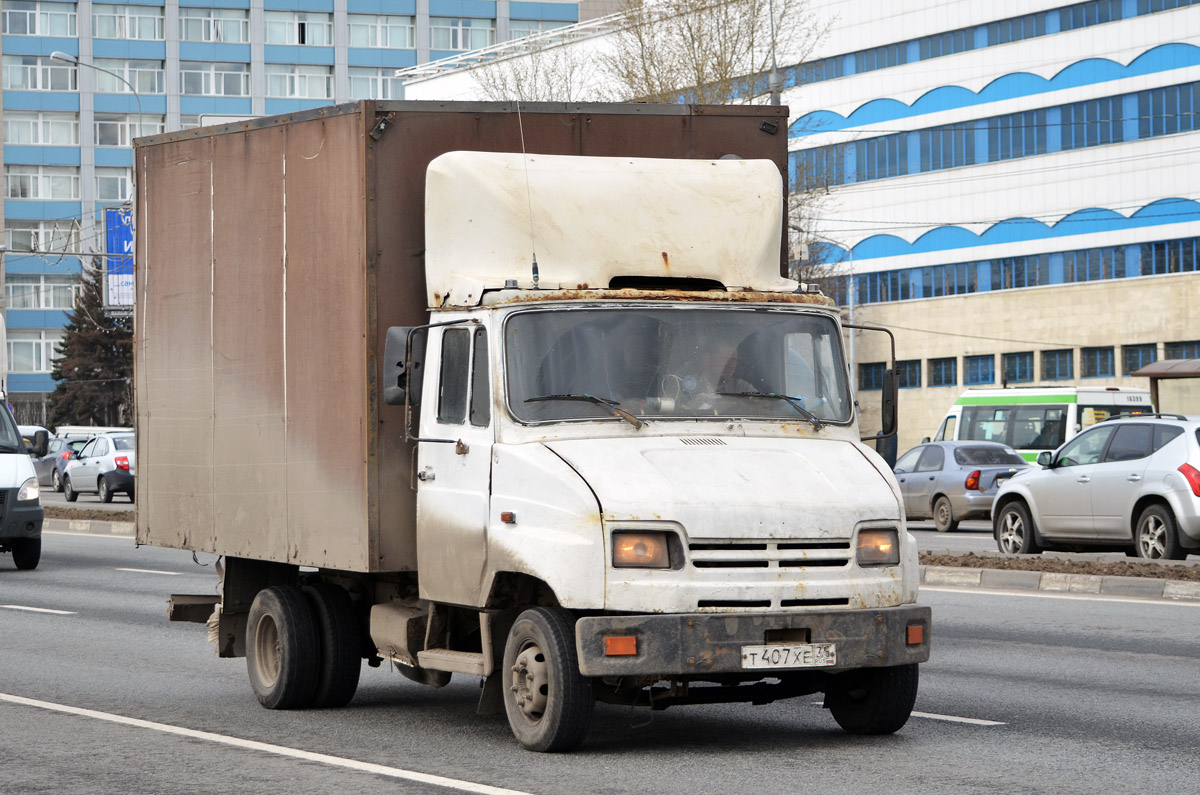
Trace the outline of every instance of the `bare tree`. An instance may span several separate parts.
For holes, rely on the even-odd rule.
[[[785,64],[802,62],[827,28],[810,10],[808,0],[623,0],[623,24],[613,34],[613,47],[599,59],[616,86],[617,100],[678,103],[681,99],[701,104],[759,103],[768,92],[768,72],[771,67],[774,46]]]
[[[472,71],[477,85],[487,100],[536,102],[541,101],[574,102],[597,98],[588,96],[589,92],[583,79],[586,62],[585,56],[576,45],[541,37],[530,37],[536,40],[530,42],[525,52],[492,62]]]

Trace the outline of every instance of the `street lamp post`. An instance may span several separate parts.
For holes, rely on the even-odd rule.
[[[55,51],[50,54],[51,59],[92,69],[113,76],[129,88],[134,97],[137,108],[138,136],[144,134],[144,121],[141,101],[137,90],[125,77],[118,73],[79,59],[78,57],[62,51]],[[133,170],[131,168],[131,205],[130,224],[132,229],[136,230],[136,187]],[[104,276],[103,282],[105,294],[110,300],[106,300],[105,304],[111,304],[111,296],[107,296],[108,286],[108,256],[103,258],[102,272]],[[131,136],[131,147],[135,136]]]

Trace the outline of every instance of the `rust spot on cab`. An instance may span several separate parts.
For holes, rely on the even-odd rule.
[[[537,302],[589,300],[595,301],[636,299],[687,302],[754,303],[805,305],[821,307],[831,307],[836,306],[831,299],[818,293],[783,293],[746,290],[734,291],[720,291],[645,290],[632,288],[612,289],[590,289],[547,289],[535,291],[521,291],[502,296],[494,293],[484,295],[485,305],[496,306]]]
[[[669,269],[670,265],[668,253],[664,251],[661,254],[664,263],[664,267]]]

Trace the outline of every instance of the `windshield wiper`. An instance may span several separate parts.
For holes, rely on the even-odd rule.
[[[584,393],[577,394],[559,394],[539,396],[528,398],[524,402],[531,402],[555,400],[571,400],[591,402],[608,408],[614,416],[620,417],[638,429],[644,426],[644,422],[629,412],[620,408],[617,401]]]
[[[816,430],[821,430],[825,424],[817,417],[803,406],[803,398],[775,393],[749,392],[718,392],[717,394],[725,396],[773,398],[786,401],[804,417],[811,422]]]

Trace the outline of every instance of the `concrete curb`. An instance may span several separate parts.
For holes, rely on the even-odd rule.
[[[1154,578],[1092,575],[1029,571],[927,566],[921,565],[921,584],[935,586],[970,587],[999,590],[1026,590],[1047,592],[1101,594],[1179,600],[1200,601],[1200,582],[1167,580]]]
[[[43,523],[43,532],[62,532],[103,535],[111,535],[121,537],[135,537],[135,522],[55,519],[46,518]]]

